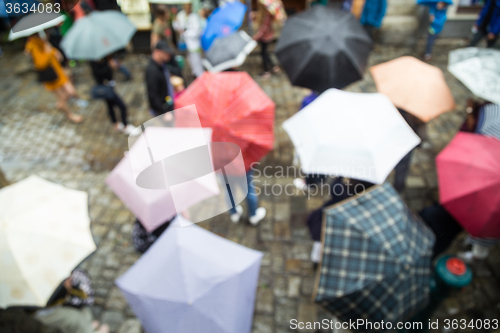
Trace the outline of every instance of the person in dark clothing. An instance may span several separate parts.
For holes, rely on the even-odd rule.
[[[408,174],[410,167],[411,158],[413,154],[414,150],[413,148],[395,167],[395,177],[394,188],[400,193],[404,190],[406,178]],[[426,129],[425,124],[423,121],[402,109],[398,108],[398,110],[408,124],[412,129],[421,139],[423,142],[426,138]]]
[[[170,82],[170,76],[173,75],[180,76],[180,69],[178,72],[174,62],[172,62],[173,58],[173,51],[166,41],[160,40],[153,51],[152,56],[146,69],[145,77],[150,108],[150,112],[156,116],[161,115],[173,110],[174,102],[173,104],[174,90],[172,85]],[[172,116],[169,117],[171,120]]]
[[[137,218],[133,226],[131,234],[132,239],[132,243],[134,247],[137,251],[141,253],[145,253],[149,248],[161,235],[167,228],[170,224],[177,216],[174,216],[173,218],[165,222],[149,234]]]
[[[113,57],[107,57],[97,61],[90,61],[93,76],[97,84],[103,86],[107,86],[108,95],[104,98],[106,102],[110,119],[113,124],[116,131],[120,131],[127,135],[133,134],[135,127],[127,123],[127,110],[125,104],[113,88],[115,84],[112,75],[112,70],[111,66],[115,63]],[[121,117],[121,123],[117,120],[114,109],[115,105],[119,108]]]
[[[437,238],[433,248],[432,259],[436,258],[436,257],[447,249],[456,237],[462,230],[462,228],[450,214],[441,205],[437,204],[426,208],[419,212],[420,216],[433,232]]]
[[[486,0],[486,1],[478,19],[473,28],[474,35],[470,43],[470,46],[475,46],[482,38],[487,37],[487,48],[493,47],[497,39],[500,32],[500,0]]]
[[[355,179],[351,179],[342,177],[337,177],[332,183],[330,189],[331,199],[325,203],[322,207],[312,212],[307,219],[307,223],[311,236],[314,241],[313,247],[311,255],[311,260],[316,264],[319,260],[319,255],[321,251],[321,233],[323,217],[323,209],[329,206],[336,204],[355,195],[363,194],[368,189],[374,185],[373,183]]]

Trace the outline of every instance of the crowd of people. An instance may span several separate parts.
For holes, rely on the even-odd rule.
[[[188,75],[195,79],[201,76],[205,70],[202,63],[203,53],[201,38],[208,19],[215,7],[212,2],[204,3],[198,13],[194,12],[192,4],[184,4],[181,10],[176,6],[155,5],[150,40],[151,56],[144,72],[149,110],[152,117],[163,115],[168,122],[173,119],[174,102],[183,94]],[[54,36],[59,36],[64,28],[60,26],[30,36],[25,43],[25,52],[30,55],[39,76],[38,80],[55,96],[57,109],[61,110],[71,122],[78,123],[84,121],[83,117],[72,111],[73,106],[85,108],[88,102],[80,98],[72,82],[67,57]],[[109,327],[94,321],[88,306],[93,304],[93,292],[88,274],[76,268],[70,277],[63,282],[45,308],[36,312],[36,318],[46,325],[56,327],[64,332],[109,332]],[[105,101],[114,131],[130,135],[140,134],[129,121],[127,105],[116,91],[115,71],[121,72],[125,80],[132,79],[131,74],[120,61],[118,52],[114,52],[100,59],[90,60],[89,64],[95,84],[92,90],[92,98]],[[286,14],[279,7],[273,13],[259,1],[256,9],[251,16],[258,26],[252,38],[259,44],[262,61],[262,70],[260,77],[264,80],[282,71],[269,51],[269,45],[276,40],[275,26],[286,22]],[[423,219],[439,237],[434,248],[434,257],[446,249],[454,238],[462,229],[450,214],[439,204],[424,210],[420,214]],[[469,45],[474,46],[486,37],[488,47],[493,47],[500,32],[500,0],[487,0],[473,29],[474,35]],[[381,26],[387,5],[385,0],[367,0],[361,4],[356,0],[346,0],[342,8],[357,16],[371,38],[375,38],[377,29]],[[324,213],[322,209],[361,193],[345,191],[340,195],[332,191],[329,200],[319,209],[312,212],[306,220],[314,243],[311,260],[317,264],[321,257],[321,227]],[[445,25],[448,1],[424,1],[418,3],[429,7],[429,26],[424,60],[430,60],[434,43]],[[132,231],[132,241],[138,252],[145,253],[174,220],[170,219],[151,232],[147,231],[137,218]],[[469,100],[467,108],[467,119],[460,130],[467,132],[477,132],[477,125],[483,117],[484,110],[489,107],[499,107],[492,103]],[[252,174],[250,170],[247,174],[248,193],[247,200],[249,223],[255,226],[266,217],[265,208],[259,206],[252,179]],[[102,7],[99,1],[81,0],[68,14],[74,23],[97,10],[120,9],[112,3]],[[468,261],[487,258],[489,248],[496,244],[496,240],[469,236],[468,240],[473,250],[461,256]],[[397,165],[395,169],[395,189],[402,194],[404,190],[413,149]],[[373,183],[352,178],[338,177],[333,179],[331,189],[350,186],[364,191],[373,186]],[[425,123],[402,108],[397,109],[413,130],[425,141]],[[294,179],[295,186],[302,190],[307,190],[313,186],[327,181],[327,176],[310,174],[304,179]],[[238,205],[229,210],[231,222],[239,223],[244,209]],[[312,90],[302,103],[302,109],[319,97],[320,92]],[[179,55],[186,52],[191,72],[186,75]]]

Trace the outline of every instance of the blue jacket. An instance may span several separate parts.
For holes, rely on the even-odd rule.
[[[378,28],[381,26],[383,18],[385,15],[387,4],[386,0],[366,0],[360,21],[362,25],[369,25]]]
[[[496,35],[500,32],[500,0],[487,0],[484,6],[476,23],[478,27],[482,27],[489,11],[493,10],[488,26],[486,27],[488,32],[490,32]]]
[[[432,3],[434,4],[429,4],[429,14],[434,16],[434,20],[430,25],[431,30],[432,30],[431,34],[437,34],[441,32],[447,19],[446,13],[447,11],[447,6],[446,6],[442,9],[441,10],[437,9],[437,3]]]

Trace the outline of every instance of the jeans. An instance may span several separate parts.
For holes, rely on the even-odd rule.
[[[267,72],[271,70],[274,65],[273,61],[267,51],[267,46],[268,48],[269,43],[265,42],[260,42],[261,50],[261,55],[262,59],[263,67],[264,72]]]
[[[115,115],[114,108],[114,106],[118,106],[120,110],[121,119],[123,124],[126,126],[127,124],[127,112],[125,104],[123,102],[119,96],[118,96],[115,91],[113,98],[107,99],[105,100],[107,104],[108,109],[108,113],[112,123],[117,123],[117,119]]]
[[[247,184],[248,188],[248,193],[246,199],[248,208],[249,216],[253,216],[257,213],[256,212],[258,205],[258,198],[255,189],[254,185],[252,184],[253,178],[253,174],[252,170],[251,170],[246,173]],[[234,214],[238,212],[236,210],[234,207],[230,209],[230,214]],[[233,201],[233,197],[231,193],[230,192],[231,201]]]
[[[412,150],[396,165],[395,170],[395,181],[394,186],[396,190],[400,193],[404,190],[405,186],[405,181],[409,171],[410,167],[411,158],[414,150]]]
[[[469,46],[471,47],[476,46],[476,45],[482,38],[487,36],[488,34],[488,32],[486,28],[479,28],[477,32],[474,35],[471,41]],[[495,38],[492,40],[487,39],[487,47],[489,48],[493,47],[495,43],[498,38],[498,35],[495,35]]]
[[[432,51],[436,38],[437,40],[438,34],[431,34],[429,31],[426,47],[425,54],[429,54],[430,56],[432,53]]]

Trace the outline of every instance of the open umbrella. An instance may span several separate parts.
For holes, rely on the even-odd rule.
[[[238,30],[241,26],[243,22],[246,10],[247,9],[245,5],[238,1],[231,1],[233,2],[228,2],[223,6],[216,8],[208,18],[205,30],[201,38],[201,43],[204,50],[207,51],[211,46],[213,42],[216,38],[221,38],[229,35]]]
[[[40,12],[27,15],[20,19],[11,30],[9,34],[8,40],[11,41],[19,38],[26,37],[30,36],[34,34],[42,31],[49,28],[56,26],[65,21],[65,17],[60,13],[50,13]]]
[[[286,22],[276,47],[276,55],[287,74],[292,84],[321,92],[332,87],[340,89],[362,78],[367,64],[368,56],[372,46],[372,40],[353,15],[332,7],[316,6],[308,10],[292,16]]]
[[[232,142],[241,148],[246,171],[250,170],[251,164],[263,158],[274,147],[274,116],[275,104],[246,72],[235,72],[213,73],[205,72],[202,76],[196,79],[175,101],[175,107],[178,108],[195,104],[198,112],[202,127],[209,127],[213,129],[212,142]],[[185,118],[184,113],[177,113],[176,118],[176,126],[182,127],[191,126],[189,119]]]
[[[95,11],[84,17],[76,21],[64,36],[61,42],[61,47],[64,51],[67,57],[73,59],[98,60],[118,50],[126,47],[136,31],[135,27],[125,15],[115,10],[109,10],[100,12]]]
[[[383,183],[388,175],[399,161],[411,150],[420,143],[420,139],[412,130],[387,97],[381,94],[364,94],[347,92],[331,89],[325,92],[299,112],[283,123],[283,127],[287,132],[293,142],[300,159],[303,171],[309,174],[325,174],[341,176],[363,180],[379,184]]]
[[[239,31],[228,36],[215,40],[203,60],[203,65],[211,72],[219,72],[240,66],[244,63],[245,59],[256,46],[257,44],[245,31]]]
[[[370,71],[373,77],[379,92],[388,96],[397,108],[401,108],[426,122],[442,114],[455,108],[455,102],[450,90],[445,80],[442,72],[439,68],[425,63],[411,56],[405,56],[371,67]]]
[[[495,138],[469,133],[459,132],[444,150],[437,156],[436,161],[440,193],[440,202],[461,225],[474,237],[500,238],[500,141]]]
[[[414,314],[425,307],[429,297],[432,249],[435,238],[432,233],[417,216],[413,214],[389,183],[369,190],[364,193],[325,209],[322,238],[323,252],[320,266],[317,271],[313,299],[344,321],[355,321],[365,319],[373,324],[378,324],[390,322],[395,326],[396,322],[408,319]],[[380,325],[377,330],[367,326],[356,329],[363,331],[381,331]]]
[[[210,140],[211,130],[206,128],[204,134],[199,129],[154,127],[149,126],[134,144],[128,153],[112,171],[105,180],[107,184],[141,222],[145,229],[150,233],[166,221],[194,205],[220,193],[215,176],[205,175],[192,179],[186,178],[179,183],[178,178],[184,176],[182,170],[189,170],[192,165],[185,165],[177,160],[178,169],[171,168],[168,158],[175,164],[175,156],[181,153],[197,147],[203,147]],[[164,179],[164,171],[166,175]]]
[[[116,284],[122,291],[131,307],[148,333],[164,333],[166,328],[172,333],[200,332],[209,333],[231,333],[236,332],[247,333],[251,331],[255,296],[262,253],[232,242],[194,225],[187,227],[179,227],[182,217],[178,217],[172,224],[136,263],[123,275],[116,280]]]
[[[500,51],[489,48],[487,49],[472,47],[450,51],[449,53],[448,70],[477,96],[485,99],[496,104],[500,104]]]
[[[35,176],[30,176],[24,180],[0,189],[0,307],[6,307],[10,305],[26,305],[45,306],[50,297],[61,281],[68,277],[78,264],[96,249],[90,229],[90,221],[88,215],[88,196],[86,192],[70,189]]]
[[[500,105],[494,104],[486,104],[482,109],[482,115],[481,115],[476,128],[476,132],[485,135],[494,137],[500,140]]]

